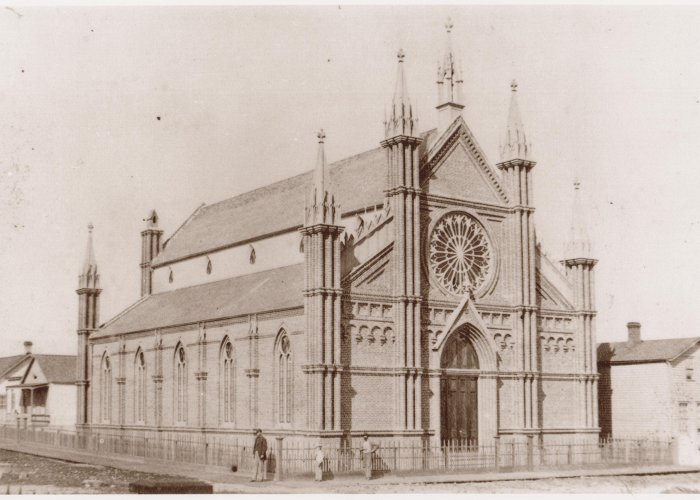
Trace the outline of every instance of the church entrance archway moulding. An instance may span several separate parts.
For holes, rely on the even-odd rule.
[[[497,377],[496,348],[480,328],[469,322],[462,322],[447,331],[438,348],[433,351],[434,366],[440,366],[436,376],[431,377],[431,392],[438,400],[431,405],[431,422],[441,443],[450,440],[464,440],[481,445],[489,445],[498,432],[497,396]]]

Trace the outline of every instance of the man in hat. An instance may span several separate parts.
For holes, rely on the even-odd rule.
[[[256,429],[255,434],[255,440],[253,449],[254,459],[254,471],[253,476],[251,479],[252,482],[258,481],[258,476],[260,475],[262,481],[266,481],[266,467],[267,445],[266,439],[263,437],[261,429]]]
[[[368,439],[368,434],[364,432],[363,437],[362,450],[363,466],[364,470],[366,479],[370,480],[372,476],[372,462],[373,448],[371,444]]]

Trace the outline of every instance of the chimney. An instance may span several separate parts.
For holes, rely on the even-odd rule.
[[[641,324],[637,322],[627,322],[628,334],[628,343],[637,343],[641,342]]]
[[[26,341],[22,344],[24,345],[25,353],[26,354],[28,355],[32,353],[32,349],[33,343],[30,341]]]

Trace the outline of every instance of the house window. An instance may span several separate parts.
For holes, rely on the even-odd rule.
[[[234,400],[235,390],[234,371],[233,346],[230,340],[226,339],[221,354],[222,359],[221,368],[221,379],[222,394],[221,399],[223,407],[222,410],[223,422],[227,423],[231,423],[235,421]]]
[[[176,423],[186,423],[187,419],[187,374],[186,353],[183,346],[180,344],[176,350],[175,361],[175,379],[176,419]]]
[[[6,395],[0,395],[0,409],[6,409]]]
[[[686,370],[686,380],[688,381],[692,381],[693,379],[693,368],[691,367],[687,367]]]
[[[278,423],[290,423],[292,414],[292,371],[291,348],[289,338],[285,332],[282,332],[279,339],[277,351],[277,365],[276,370],[278,398]]]
[[[135,399],[134,403],[135,413],[135,421],[138,423],[145,423],[145,413],[147,392],[146,389],[146,370],[145,355],[143,351],[139,350],[135,362]]]
[[[106,423],[109,423],[111,419],[111,401],[112,379],[112,370],[109,356],[103,356],[101,371],[101,387],[100,396],[101,420]]]

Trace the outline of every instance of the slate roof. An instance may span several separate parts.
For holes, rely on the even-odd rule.
[[[304,263],[288,266],[152,295],[146,297],[107,323],[90,338],[97,338],[119,334],[225,318],[273,310],[303,306]]]
[[[625,342],[603,343],[598,344],[597,350],[598,364],[606,365],[643,363],[672,361],[681,355],[700,341],[700,337],[649,340],[632,343]]]
[[[213,204],[200,206],[180,228],[169,238],[160,254],[152,262],[152,267],[159,267],[174,261],[228,247],[256,238],[301,227],[304,213],[305,195],[313,181],[313,170]],[[344,214],[383,203],[386,178],[386,152],[380,147],[347,158],[328,165],[330,188]],[[424,141],[419,148],[419,154],[423,156],[437,137],[437,128],[420,134]]]
[[[33,355],[34,362],[38,364],[46,378],[48,383],[67,384],[71,384],[76,382],[76,366],[77,356],[73,355],[44,355],[39,354]]]
[[[162,251],[153,261],[152,265],[156,267],[191,256],[226,247],[258,237],[300,227],[303,223],[305,194],[312,183],[313,171],[304,173],[217,203],[200,207],[182,227],[173,234]],[[383,203],[386,171],[386,154],[380,147],[329,165],[330,188],[344,213]]]

